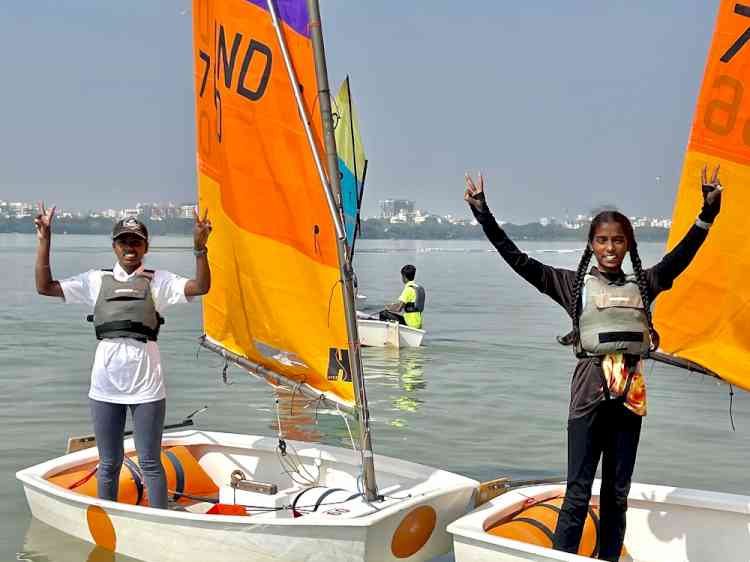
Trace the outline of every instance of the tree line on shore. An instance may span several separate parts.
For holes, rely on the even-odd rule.
[[[373,218],[360,221],[360,237],[364,239],[410,239],[441,240],[448,239],[467,240],[485,238],[481,226],[468,224],[454,224],[446,221],[428,220],[420,224],[400,223],[391,223],[384,219]],[[507,223],[502,226],[512,239],[529,240],[583,240],[587,233],[587,228],[571,229],[559,224],[543,225],[539,223],[531,223],[518,225]],[[59,234],[90,234],[107,235],[112,233],[113,219],[103,217],[58,217],[53,224],[53,232]],[[152,235],[187,235],[192,233],[193,219],[171,218],[158,221],[143,220]],[[0,217],[0,233],[34,233],[33,217]],[[669,229],[657,227],[642,227],[637,229],[638,240],[648,241],[666,241]]]

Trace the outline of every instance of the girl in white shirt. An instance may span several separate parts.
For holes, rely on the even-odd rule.
[[[192,297],[206,294],[210,288],[211,280],[206,244],[212,227],[206,211],[202,220],[196,212],[193,234],[196,274],[194,279],[188,279],[163,270],[144,270],[143,259],[148,250],[148,232],[145,225],[134,218],[123,219],[114,225],[112,246],[118,261],[111,270],[93,270],[59,281],[53,279],[49,263],[52,224],[55,208],[46,210],[41,202],[35,222],[38,240],[35,274],[36,287],[39,294],[61,298],[67,303],[88,305],[101,313],[107,305],[99,298],[104,279],[109,291],[114,284],[114,292],[132,292],[131,286],[136,279],[150,289],[146,299],[150,311],[156,315],[156,329],[152,330],[140,323],[126,323],[139,327],[117,331],[118,322],[95,325],[99,340],[92,368],[89,396],[95,435],[100,458],[97,474],[97,491],[100,498],[117,501],[119,473],[124,461],[123,445],[126,411],[130,408],[134,426],[134,439],[151,507],[167,508],[167,494],[165,474],[160,459],[166,395],[156,337],[161,312],[171,305],[186,302]]]

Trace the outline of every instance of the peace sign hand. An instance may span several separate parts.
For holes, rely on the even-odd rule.
[[[466,188],[464,194],[464,200],[469,204],[472,211],[475,215],[489,212],[485,197],[483,179],[481,172],[478,173],[477,182],[475,183],[468,172],[465,174]]]
[[[34,220],[38,240],[43,241],[49,241],[51,238],[51,228],[56,208],[55,205],[49,209],[45,209],[44,203],[40,201],[38,204],[38,213]]]
[[[707,223],[712,223],[720,212],[721,200],[721,194],[724,188],[719,181],[719,175],[720,165],[715,166],[709,182],[707,174],[709,168],[706,164],[701,171],[701,178],[703,198],[703,206],[699,215],[699,219]]]
[[[197,250],[203,250],[206,246],[207,240],[211,232],[212,228],[211,222],[208,218],[208,209],[205,210],[203,219],[201,219],[196,207],[193,210],[195,221],[193,232],[194,238],[194,248]]]

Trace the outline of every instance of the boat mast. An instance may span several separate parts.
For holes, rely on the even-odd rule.
[[[354,183],[354,189],[356,200],[356,211],[354,227],[354,231],[352,234],[352,241],[349,256],[349,260],[353,266],[355,244],[354,244],[356,228],[356,219],[359,214],[359,198],[357,160],[356,139],[355,141],[354,118],[351,94],[349,77],[348,74],[345,80],[347,95],[350,126],[350,139],[352,144],[352,148]],[[342,197],[341,205],[343,210],[343,199]]]
[[[360,429],[360,450],[362,462],[364,493],[368,501],[375,501],[378,497],[370,432],[369,416],[354,303],[353,272],[349,259],[342,212],[340,206],[340,180],[338,170],[338,158],[335,145],[327,72],[320,20],[320,14],[317,0],[307,0],[310,17],[310,28],[316,67],[316,73],[326,152],[328,159],[328,178],[323,171],[306,112],[301,97],[297,80],[279,22],[274,0],[266,0],[292,86],[298,109],[325,193],[336,233],[338,261],[341,278],[348,337],[349,358]]]
[[[361,184],[357,195],[358,201],[356,218],[355,229],[352,244],[350,259],[353,263],[354,252],[356,247],[356,241],[361,228],[361,206],[363,195],[367,171],[368,165],[368,161],[366,158],[364,162],[362,183]]]
[[[346,241],[346,232],[337,239],[338,258],[342,281],[345,314],[347,326],[350,367],[358,406],[364,489],[367,501],[375,501],[378,497],[373,458],[369,419],[369,413],[360,348],[354,295],[353,270]],[[318,0],[308,0],[311,39],[312,39],[318,90],[318,97],[323,127],[323,135],[331,190],[335,193],[340,205],[340,177],[333,122],[320,12]],[[343,212],[340,207],[338,219],[343,224]]]

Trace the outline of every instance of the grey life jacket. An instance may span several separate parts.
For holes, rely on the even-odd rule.
[[[611,353],[622,353],[642,356],[647,354],[651,343],[648,321],[636,278],[632,275],[626,277],[624,283],[611,282],[601,276],[587,274],[584,279],[584,299],[579,320],[580,339],[577,348],[578,355],[603,355]]]
[[[415,290],[416,296],[415,302],[405,303],[404,310],[406,313],[420,312],[420,313],[424,311],[425,299],[425,291],[423,287],[412,281],[409,285]]]
[[[97,339],[124,337],[132,338],[142,342],[156,341],[160,326],[165,322],[156,310],[150,286],[154,274],[154,270],[145,270],[125,281],[117,281],[112,270],[102,270],[102,284],[95,306],[93,315],[89,315],[88,320],[93,322]]]

